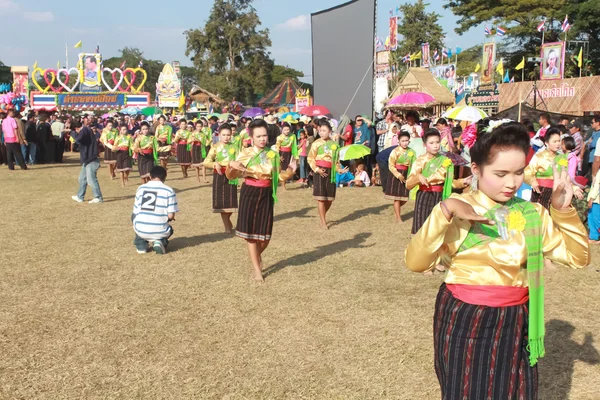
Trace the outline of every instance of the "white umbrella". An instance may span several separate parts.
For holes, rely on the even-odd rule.
[[[442,118],[447,118],[455,120],[476,122],[480,120],[488,117],[488,115],[482,110],[476,107],[470,106],[459,106],[451,109],[442,114]]]

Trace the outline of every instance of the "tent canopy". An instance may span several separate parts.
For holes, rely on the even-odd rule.
[[[213,103],[221,105],[226,103],[225,101],[216,95],[204,89],[197,86],[194,86],[188,95],[189,98],[200,103],[206,104],[209,103]]]
[[[389,99],[384,102],[386,103],[393,98],[407,92],[423,92],[428,94],[435,98],[438,106],[446,106],[455,104],[455,99],[453,95],[448,89],[438,82],[432,73],[427,69],[414,67],[409,69],[393,91]]]
[[[296,93],[301,87],[291,78],[286,78],[269,93],[260,100],[259,99],[258,105],[261,106],[277,105],[292,104],[295,102]]]

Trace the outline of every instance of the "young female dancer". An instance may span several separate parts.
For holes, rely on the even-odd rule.
[[[191,134],[188,140],[188,146],[190,146],[191,156],[191,166],[197,170],[197,181],[200,182],[200,170],[202,170],[202,175],[205,183],[209,183],[206,177],[206,167],[203,163],[206,158],[208,153],[207,148],[211,142],[211,138],[208,138],[203,130],[203,125],[201,121],[198,121],[195,126],[194,130]]]
[[[540,151],[533,156],[525,171],[525,183],[529,184],[532,188],[532,194],[531,201],[542,205],[547,209],[549,209],[551,201],[553,186],[553,167],[555,163],[561,169],[568,169],[568,160],[566,155],[557,153],[561,148],[561,132],[556,126],[548,128],[544,137],[544,142],[546,146],[545,150]]]
[[[139,174],[143,184],[147,183],[150,179],[150,171],[154,165],[158,157],[156,150],[156,140],[154,136],[150,134],[149,126],[148,122],[144,121],[141,124],[140,132],[136,138],[133,148],[135,153],[138,153],[138,164]]]
[[[439,257],[448,261],[449,269],[436,300],[434,322],[434,339],[435,369],[440,385],[443,399],[537,399],[538,372],[536,364],[545,351],[543,256],[574,269],[589,265],[590,257],[585,229],[571,203],[573,193],[567,172],[554,170],[550,212],[540,205],[522,200],[514,196],[523,182],[530,139],[525,127],[514,121],[497,126],[491,133],[480,135],[471,150],[472,171],[478,178],[478,190],[462,195],[455,194],[438,204],[419,232],[411,239],[406,254],[406,265],[412,271],[421,272],[433,269]]]
[[[339,150],[338,146],[330,137],[332,130],[330,123],[323,121],[319,127],[319,132],[320,139],[314,141],[308,154],[307,161],[314,173],[313,198],[318,201],[318,206],[320,218],[321,228],[328,229],[326,215],[335,199],[336,191],[335,177]]]
[[[263,281],[262,270],[262,255],[268,246],[271,238],[273,223],[273,210],[276,199],[278,182],[288,180],[294,173],[296,162],[292,162],[286,171],[281,172],[278,153],[267,148],[268,141],[267,124],[264,120],[255,120],[250,125],[250,135],[253,140],[253,147],[242,150],[235,161],[231,161],[226,171],[227,179],[245,178],[240,194],[238,219],[236,229],[236,235],[247,241],[250,258],[253,266],[253,279],[257,281]]]
[[[291,127],[289,123],[285,122],[282,125],[282,133],[277,138],[276,143],[272,149],[279,153],[280,158],[281,162],[281,166],[282,170],[286,170],[292,160],[298,160],[299,156],[296,136],[293,132]],[[283,184],[285,190],[285,181]]]
[[[408,147],[410,140],[410,133],[404,131],[399,134],[399,145],[391,153],[388,160],[388,168],[392,175],[386,178],[385,198],[394,201],[394,211],[397,222],[402,222],[401,215],[401,206],[408,201],[409,192],[406,186],[406,179],[411,172],[411,168],[416,159],[416,155],[414,151]]]
[[[158,156],[160,161],[160,165],[167,169],[169,156],[171,155],[172,145],[172,127],[166,124],[166,117],[162,115],[158,118],[158,125],[155,130],[155,136],[157,140],[158,148]]]
[[[125,186],[128,181],[128,177],[132,167],[132,158],[133,144],[131,136],[128,132],[128,127],[122,124],[119,128],[119,133],[115,139],[114,143],[114,147],[116,150],[116,171],[121,174],[121,186]]]
[[[105,127],[102,132],[99,141],[103,144],[104,148],[104,162],[108,164],[109,168],[109,174],[112,180],[116,177],[115,171],[116,165],[116,151],[114,147],[114,141],[117,135],[117,131],[114,128],[114,123],[112,120],[108,120]]]
[[[414,163],[406,182],[406,187],[409,191],[418,185],[419,189],[417,193],[415,205],[415,214],[413,219],[412,234],[416,234],[430,214],[434,207],[441,201],[449,197],[453,188],[464,188],[471,182],[471,178],[460,179],[454,180],[454,168],[451,160],[447,157],[440,154],[440,133],[434,129],[430,129],[423,135],[423,141],[425,144],[426,153],[418,157]]]
[[[219,136],[220,142],[213,146],[204,161],[204,168],[213,168],[213,184],[212,207],[214,213],[220,213],[225,229],[226,233],[233,233],[233,225],[231,221],[231,215],[238,210],[237,187],[237,179],[229,180],[225,175],[226,170],[230,162],[235,160],[238,154],[239,149],[236,143],[232,143],[232,127],[226,123],[219,128]]]
[[[187,122],[184,118],[179,121],[179,129],[176,133],[175,137],[173,141],[177,144],[177,162],[181,167],[183,178],[189,177],[187,171],[190,166],[192,162],[191,156],[190,152],[188,148],[188,141],[192,133],[186,128],[188,127]]]
[[[244,127],[240,133],[237,138],[240,142],[241,148],[247,148],[252,146],[252,139],[249,134],[249,126],[252,121],[249,117],[245,123]]]

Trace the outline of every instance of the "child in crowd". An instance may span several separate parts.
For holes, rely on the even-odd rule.
[[[176,196],[174,190],[168,186],[164,184],[167,174],[166,168],[159,166],[154,166],[150,171],[150,181],[142,185],[137,189],[132,217],[133,226],[135,234],[134,244],[139,254],[143,254],[148,252],[152,249],[158,254],[165,254],[168,243],[168,239],[172,236],[173,230],[169,223],[175,220],[175,213],[179,212]]]
[[[370,186],[371,182],[367,172],[366,173],[364,164],[358,164],[357,167],[355,174],[354,180],[350,183],[350,186],[365,187],[366,187]]]
[[[298,147],[299,147],[300,172],[300,178],[299,183],[306,183],[306,167],[308,140],[306,131],[302,130],[300,133],[300,138]]]
[[[592,244],[600,244],[600,172],[599,170],[594,179],[590,190],[588,194],[588,210],[589,242]]]
[[[576,145],[573,137],[567,136],[562,139],[562,148],[563,154],[567,155],[568,165],[568,175],[573,183],[577,174],[578,166],[579,161],[578,156],[574,151]]]

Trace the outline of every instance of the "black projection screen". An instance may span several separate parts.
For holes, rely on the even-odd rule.
[[[346,114],[353,119],[356,115],[363,114],[371,115],[373,108],[373,72],[376,0],[354,0],[323,11],[311,14],[312,46],[312,68],[314,91],[314,104],[326,106],[335,118],[339,118],[348,106],[358,88],[356,95]]]

